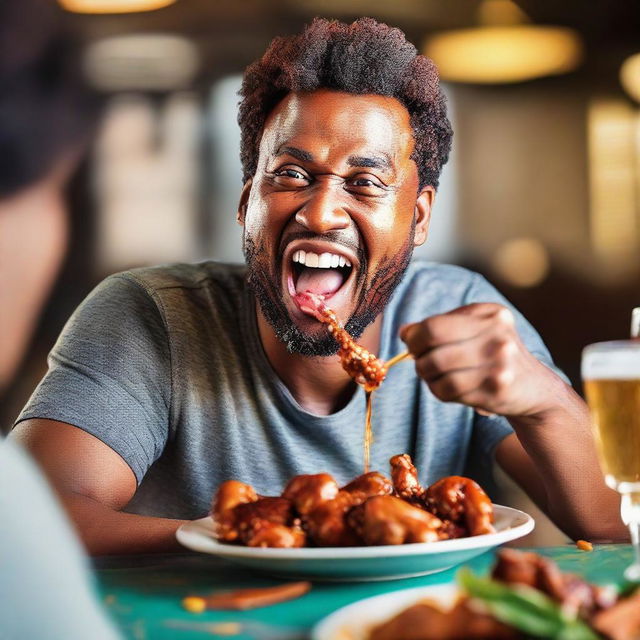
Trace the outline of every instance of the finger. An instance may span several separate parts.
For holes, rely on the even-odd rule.
[[[462,402],[461,398],[475,394],[480,393],[486,379],[489,375],[489,366],[480,366],[461,369],[456,369],[429,381],[427,383],[432,393],[440,400],[444,402]]]
[[[489,366],[457,370],[444,375],[428,384],[433,394],[441,400],[447,402],[457,402],[492,413],[500,413],[505,404],[513,378],[512,370],[506,368],[488,365]]]
[[[481,335],[471,339],[432,348],[416,359],[416,368],[418,375],[428,382],[455,370],[486,366],[508,366],[513,356],[516,352],[514,341],[511,336]]]
[[[422,321],[403,327],[399,336],[405,341],[410,352],[417,357],[432,348],[449,343],[470,340],[483,334],[490,328],[495,326],[499,332],[513,328],[514,322],[512,313],[504,306],[491,303],[479,303],[459,308],[447,313],[429,317]]]

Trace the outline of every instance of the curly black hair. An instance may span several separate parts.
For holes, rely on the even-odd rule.
[[[375,94],[397,98],[408,110],[415,141],[412,158],[417,164],[421,188],[427,185],[437,188],[440,173],[449,156],[453,131],[446,114],[446,100],[440,88],[436,67],[430,59],[418,54],[414,45],[407,41],[402,31],[369,18],[361,18],[350,24],[317,18],[298,35],[274,38],[262,57],[247,68],[243,79],[238,119],[241,130],[241,158],[244,182],[252,177],[257,169],[259,146],[265,121],[274,107],[290,92],[308,92],[323,88],[357,94]]]

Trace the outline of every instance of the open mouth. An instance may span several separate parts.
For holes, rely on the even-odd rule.
[[[340,289],[349,278],[353,270],[353,266],[349,260],[340,254],[325,252],[319,254],[311,251],[298,250],[293,253],[291,260],[291,272],[294,290],[298,293],[308,291],[330,298]]]
[[[312,242],[294,243],[285,253],[284,272],[284,286],[293,300],[298,293],[310,292],[321,295],[326,301],[336,296],[332,304],[342,307],[349,304],[354,291],[355,277],[359,267],[359,263],[353,255],[327,243]],[[298,305],[294,303],[294,308],[298,311]],[[347,312],[346,308],[342,311]]]

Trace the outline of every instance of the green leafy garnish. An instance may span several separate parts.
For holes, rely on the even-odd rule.
[[[467,568],[463,568],[457,575],[459,583],[470,597],[480,600],[496,619],[534,637],[549,638],[555,640],[598,640],[599,636],[578,618],[568,616],[557,603],[540,591],[525,585],[510,585],[492,579],[476,576]]]

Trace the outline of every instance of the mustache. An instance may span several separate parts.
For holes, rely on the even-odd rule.
[[[321,235],[308,231],[294,231],[288,232],[282,237],[279,248],[279,255],[282,255],[285,247],[292,242],[296,240],[319,240],[326,241],[340,245],[355,252],[361,262],[364,255],[361,245],[357,240],[354,240],[352,236],[338,230],[333,230]]]

